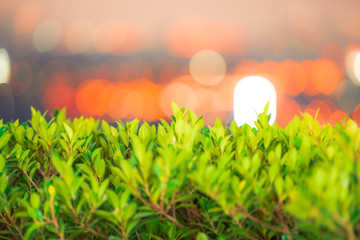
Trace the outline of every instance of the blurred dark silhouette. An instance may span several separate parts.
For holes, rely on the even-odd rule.
[[[6,83],[1,83],[0,86],[0,119],[3,119],[4,124],[5,123],[10,121],[14,119],[15,110],[15,106],[14,99],[11,87]]]

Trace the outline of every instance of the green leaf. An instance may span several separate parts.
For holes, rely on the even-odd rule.
[[[0,174],[2,172],[5,166],[5,159],[3,155],[1,153],[0,156]]]
[[[63,121],[63,125],[67,134],[69,138],[69,140],[72,140],[73,135],[73,131],[71,127],[64,122]]]
[[[36,209],[40,207],[40,203],[41,203],[39,195],[36,193],[32,193],[30,199],[31,206]]]
[[[96,172],[97,176],[101,179],[104,176],[106,168],[106,165],[104,159],[100,159],[98,166],[97,170],[96,168]]]
[[[172,102],[171,101],[171,105],[172,111],[175,117],[177,114],[180,110],[180,109],[176,103]]]
[[[208,240],[208,237],[205,233],[199,232],[196,237],[196,240]]]
[[[28,229],[27,227],[27,229],[24,236],[24,240],[32,239],[36,230],[41,226],[39,223],[32,223]]]
[[[12,135],[11,133],[5,133],[1,136],[0,141],[0,149],[1,151],[3,147],[7,145]]]
[[[104,120],[102,120],[102,129],[104,133],[106,136],[110,136],[110,128],[108,123]]]

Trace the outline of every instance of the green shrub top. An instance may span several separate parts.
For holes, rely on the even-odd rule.
[[[238,128],[234,121],[226,127],[217,119],[213,126],[204,126],[204,121],[192,112],[172,104],[173,114],[171,123],[161,120],[157,126],[135,121],[125,123],[117,122],[117,127],[110,126],[106,121],[78,118],[71,121],[66,118],[64,109],[48,122],[41,113],[32,109],[32,119],[27,123],[11,122],[4,124],[0,119],[0,238],[7,239],[220,239],[360,239],[360,130],[352,120],[331,126],[322,126],[308,114],[296,118],[284,129],[268,123],[267,108],[258,117],[255,129],[246,124]]]

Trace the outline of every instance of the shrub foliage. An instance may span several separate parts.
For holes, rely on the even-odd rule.
[[[268,123],[267,108],[258,117],[255,129],[246,124],[238,128],[234,121],[226,127],[217,119],[213,126],[204,126],[204,121],[192,112],[172,104],[173,114],[171,123],[162,120],[156,125],[142,124],[136,119],[128,123],[117,122],[117,127],[110,126],[106,121],[80,118],[71,121],[65,118],[65,110],[56,113],[54,118],[49,121],[39,112],[32,109],[32,119],[27,123],[11,122],[4,124],[0,119],[0,237],[4,239],[215,239],[360,239],[360,130],[352,120],[331,126],[322,126],[308,114],[297,117],[284,129]]]

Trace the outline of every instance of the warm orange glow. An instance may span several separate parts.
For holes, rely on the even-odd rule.
[[[21,6],[16,12],[14,18],[14,26],[16,33],[21,34],[25,34],[30,32],[36,27],[39,22],[41,14],[41,7],[39,2],[33,1],[32,1]]]
[[[233,96],[235,87],[241,77],[239,77],[235,75],[236,76],[225,76],[225,78],[215,87],[214,95],[210,96],[212,109],[218,111],[233,111]]]
[[[109,103],[109,94],[107,90],[109,83],[107,80],[101,79],[89,79],[83,83],[77,88],[76,95],[76,104],[80,113],[87,116],[96,116],[101,117],[107,112]]]
[[[221,120],[224,124],[228,121],[229,123],[232,119],[232,113],[230,114],[225,113],[227,112],[215,111],[206,111],[208,112],[200,113],[201,114],[196,113],[198,117],[203,116],[205,126],[206,125],[208,125],[213,126],[216,119],[217,118]]]
[[[109,108],[108,113],[111,118],[116,121],[124,118],[127,117],[128,113],[125,108],[124,103],[124,96],[128,93],[130,89],[129,88],[125,83],[120,82],[115,85],[111,85],[110,95],[109,102]]]
[[[160,91],[159,86],[147,79],[136,79],[131,82],[127,83],[119,82],[112,86],[112,90],[110,92],[109,111],[108,113],[112,119],[116,121],[120,119],[137,117],[138,118],[145,121],[155,121],[159,119],[163,116],[160,109],[158,102]]]
[[[289,122],[297,115],[300,116],[301,108],[299,104],[294,100],[290,98],[286,97],[279,97],[277,101],[277,112],[276,121],[280,127],[286,127]]]
[[[315,99],[308,105],[304,112],[308,113],[314,117],[318,109],[319,109],[319,114],[318,112],[317,120],[322,124],[326,124],[327,122],[327,121],[332,113],[332,111],[331,106],[334,110],[335,106],[335,105],[329,102],[327,102],[320,100]]]
[[[139,118],[146,121],[153,121],[157,120],[162,116],[160,108],[158,102],[159,102],[159,98],[160,90],[158,86],[149,80],[147,79],[136,79],[133,84],[134,84],[134,88],[140,96],[139,98],[141,98],[143,103],[143,109],[141,110],[141,114],[139,114],[140,111],[135,113],[131,112],[137,109],[134,105],[135,101],[132,101],[136,99],[129,100],[130,113]],[[125,100],[125,105],[126,103],[126,98]],[[140,106],[139,109],[141,108]]]
[[[210,85],[215,85],[221,81],[224,77],[226,73],[226,64],[222,56],[218,53],[214,51],[210,50],[203,50],[198,52],[191,58],[190,63],[190,72],[193,78],[198,82],[203,85],[212,86]]]
[[[328,60],[324,59],[321,59],[316,61],[312,67],[311,72],[311,76],[314,87],[321,93],[328,95],[333,93],[336,89],[339,83],[340,79],[340,74],[339,70],[334,63]]]
[[[286,71],[284,67],[280,64],[276,62],[272,61],[265,61],[264,63],[263,61],[264,72],[259,74],[258,75],[262,76],[270,80],[274,86],[278,95],[279,96],[280,96],[286,93],[289,83],[288,76]]]
[[[336,111],[332,113],[329,117],[329,123],[333,126],[335,126],[335,123],[339,122],[340,124],[347,115],[346,113],[340,110],[336,110]]]
[[[360,125],[360,104],[358,104],[354,111],[352,115],[352,120],[354,120],[358,125],[359,127]]]
[[[319,93],[317,89],[315,87],[311,73],[314,63],[314,61],[310,60],[304,60],[299,63],[305,68],[305,69],[307,77],[306,86],[304,90],[304,93],[310,96],[314,96]]]
[[[257,75],[262,72],[264,71],[262,64],[254,60],[244,60],[237,64],[234,69],[233,72],[234,75],[239,75],[239,78],[252,75]]]
[[[171,105],[171,101],[175,102],[176,103],[180,106],[182,106],[187,107],[193,111],[196,111],[198,107],[198,102],[199,100],[194,89],[184,83],[180,82],[173,81],[172,83],[165,85],[160,94],[159,101],[158,105],[159,104],[162,111],[166,116],[170,117],[170,115],[172,115]]]
[[[59,83],[55,82],[54,84],[48,84],[44,92],[43,99],[43,103],[45,108],[51,112],[49,113],[53,113],[55,109],[59,109],[66,108],[68,117],[75,117],[77,114],[75,103],[75,90],[66,84],[64,83]]]
[[[288,86],[286,90],[286,95],[294,97],[298,95],[303,92],[307,84],[307,79],[308,81],[306,70],[304,66],[303,65],[292,60],[286,60],[282,62],[281,63],[281,64],[284,68],[287,74],[288,82]]]
[[[65,32],[65,44],[69,52],[74,54],[78,53],[82,53],[88,51],[91,47],[94,28],[93,24],[91,22],[87,21],[77,21],[72,23],[68,26],[68,27]]]
[[[240,31],[229,23],[223,22],[215,19],[205,18],[185,18],[177,21],[170,25],[164,36],[165,43],[171,53],[176,56],[185,57],[190,57],[202,49],[211,49],[222,53],[237,54],[241,54],[243,51],[241,47],[242,46],[240,37],[236,34]]]

